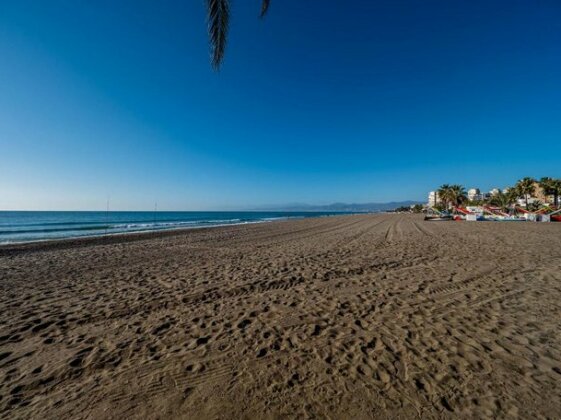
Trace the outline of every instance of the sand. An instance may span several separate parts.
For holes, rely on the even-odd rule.
[[[257,418],[561,418],[561,224],[424,222],[421,217],[405,215],[368,215],[334,217],[168,233],[35,244],[0,248],[0,418],[80,419]]]

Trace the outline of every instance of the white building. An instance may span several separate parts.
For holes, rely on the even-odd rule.
[[[467,193],[467,197],[469,201],[479,201],[486,200],[497,194],[498,194],[499,190],[498,189],[494,189],[489,192],[485,193],[483,193],[477,188],[470,188]]]
[[[441,201],[438,195],[438,192],[434,191],[430,191],[428,197],[428,206],[431,207],[435,206],[441,203]]]
[[[480,190],[477,188],[472,188],[468,190],[467,195],[468,200],[471,201],[480,200],[481,198]]]
[[[523,197],[516,199],[516,204],[521,207],[526,207],[526,199]],[[528,196],[528,204],[540,203],[542,202],[538,199],[534,197]]]

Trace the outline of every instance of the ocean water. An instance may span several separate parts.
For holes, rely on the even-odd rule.
[[[105,235],[119,233],[162,230],[184,228],[194,228],[264,222],[286,219],[327,216],[341,213],[317,212],[122,212],[86,211],[82,212],[66,211],[0,211],[0,244],[80,237]]]

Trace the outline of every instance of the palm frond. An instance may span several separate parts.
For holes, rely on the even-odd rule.
[[[270,4],[270,0],[263,0],[262,3],[260,15],[261,18],[263,18],[266,14],[269,8]]]
[[[229,27],[229,20],[230,16],[229,7],[229,0],[207,0],[208,12],[208,25],[209,39],[211,51],[211,59],[212,65],[215,70],[219,69],[224,57],[227,40],[227,35]]]

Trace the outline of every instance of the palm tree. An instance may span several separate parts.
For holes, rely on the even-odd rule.
[[[454,206],[458,206],[467,200],[467,194],[465,188],[460,185],[457,184],[450,186],[450,195],[451,201]]]
[[[533,202],[529,204],[528,210],[534,212],[538,211],[541,207],[543,204],[542,202],[538,200],[534,200]]]
[[[215,70],[219,69],[224,57],[227,40],[230,16],[230,0],[207,0],[208,26],[209,38],[211,50],[211,61],[212,65]],[[264,17],[269,8],[270,0],[262,0],[261,7],[260,17]]]
[[[536,182],[533,178],[529,177],[525,177],[517,182],[515,188],[519,196],[524,197],[526,206],[526,210],[528,207],[528,197],[535,193],[535,182]]]
[[[448,204],[453,198],[451,187],[449,184],[444,184],[438,189],[437,193],[439,198],[444,204],[444,209],[448,211]]]
[[[554,179],[551,184],[552,184],[552,193],[554,196],[554,204],[557,208],[559,205],[559,196],[561,196],[561,179]]]
[[[495,205],[499,207],[504,211],[508,210],[515,202],[517,198],[517,193],[515,189],[509,188],[506,193],[502,191],[500,191],[491,198],[491,204]]]
[[[539,181],[538,183],[543,192],[546,197],[552,195],[554,195],[555,191],[554,182],[555,180],[549,177],[542,177]]]
[[[556,208],[559,204],[559,197],[561,194],[561,179],[555,179],[548,177],[542,177],[539,182],[540,187],[543,189],[544,195],[548,196],[553,195],[554,197],[554,204]]]

